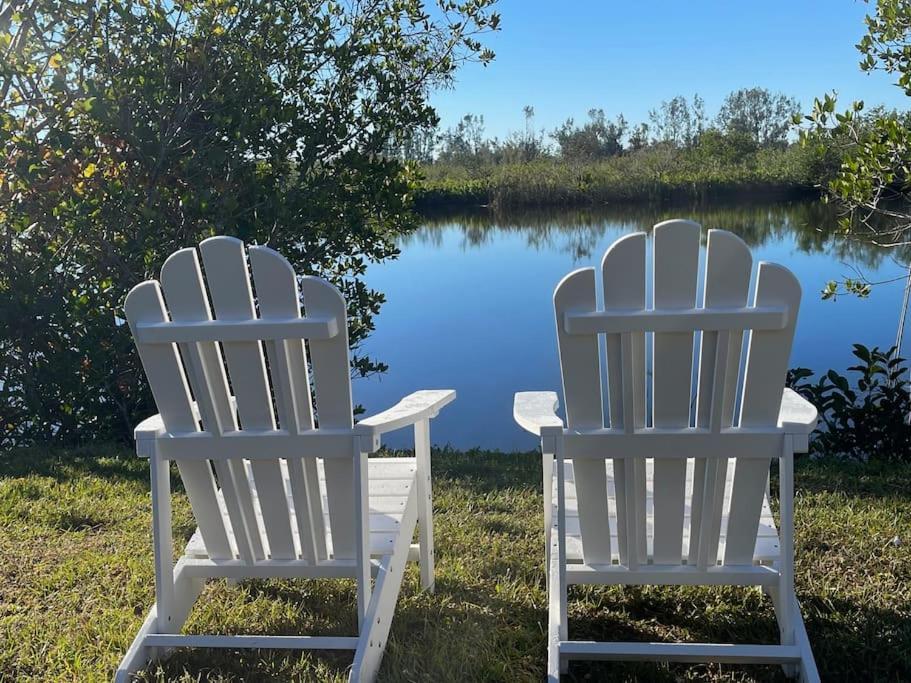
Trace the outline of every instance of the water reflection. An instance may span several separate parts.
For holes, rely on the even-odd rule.
[[[471,211],[428,216],[422,228],[401,240],[402,247],[415,243],[440,247],[443,237],[442,229],[456,228],[463,235],[463,249],[483,248],[495,241],[499,233],[512,232],[521,234],[529,247],[545,250],[557,250],[580,260],[590,259],[606,232],[619,229],[624,232],[643,231],[650,233],[655,224],[667,219],[685,217],[695,220],[707,228],[721,228],[737,233],[751,248],[787,238],[802,252],[815,253],[825,251],[835,259],[851,263],[863,269],[879,268],[884,259],[907,262],[911,252],[881,247],[860,241],[838,238],[838,213],[834,207],[821,202],[795,201],[775,204],[697,205],[664,207],[647,205],[615,207],[517,210],[499,213],[481,207]]]
[[[755,263],[762,260],[784,264],[796,274],[804,290],[791,364],[821,371],[831,368],[842,370],[852,364],[851,343],[887,347],[893,344],[902,292],[901,282],[875,287],[868,300],[840,296],[837,301],[822,301],[819,293],[825,282],[861,271],[872,280],[884,280],[905,274],[888,250],[832,238],[838,219],[831,207],[811,202],[659,207],[650,206],[500,213],[481,211],[428,218],[423,228],[400,241],[401,258],[368,268],[367,283],[388,297],[363,351],[389,365],[388,374],[355,383],[355,399],[371,412],[386,408],[408,392],[424,388],[455,388],[460,397],[434,421],[432,436],[434,443],[506,449],[535,449],[535,439],[522,433],[512,421],[512,394],[519,390],[560,390],[552,301],[555,283],[575,267],[597,265],[605,249],[621,235],[640,230],[649,231],[656,222],[677,217],[692,218],[707,228],[721,227],[739,234],[751,247]],[[408,446],[409,436],[393,434],[388,441],[392,446]]]

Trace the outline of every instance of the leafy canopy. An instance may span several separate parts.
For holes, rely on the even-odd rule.
[[[370,331],[384,296],[366,286],[362,277],[368,262],[396,257],[395,237],[415,226],[411,211],[415,169],[382,153],[386,147],[410,130],[437,123],[427,97],[430,89],[449,85],[458,66],[467,60],[489,61],[493,55],[478,42],[482,34],[499,26],[492,0],[371,0],[90,0],[72,4],[47,0],[11,0],[0,13],[0,445],[52,439],[74,441],[99,436],[127,436],[137,420],[151,409],[150,397],[121,316],[122,301],[130,286],[155,275],[168,254],[217,233],[272,246],[289,257],[299,274],[320,274],[338,285],[348,300],[352,342],[356,349]],[[355,353],[353,372],[360,375],[383,370],[383,363]]]
[[[727,95],[717,117],[717,121],[719,128],[729,134],[747,136],[756,144],[762,146],[785,144],[793,115],[799,111],[799,104],[794,98],[759,87],[754,87],[737,90]]]
[[[839,164],[838,171],[828,185],[829,196],[845,209],[841,230],[844,237],[899,249],[907,261],[908,232],[911,227],[909,204],[911,185],[911,114],[877,108],[866,113],[863,101],[854,101],[845,111],[836,111],[837,99],[833,93],[815,100],[811,111],[803,116],[795,115],[794,124],[802,124],[801,137],[803,144],[836,153]],[[866,17],[866,33],[856,46],[861,56],[860,67],[864,72],[881,71],[896,76],[896,85],[911,97],[911,0],[877,0],[874,12]],[[863,294],[865,282],[853,282],[847,290]],[[839,285],[830,283],[825,292],[830,297],[837,293]]]

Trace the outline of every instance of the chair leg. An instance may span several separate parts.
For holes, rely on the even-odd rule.
[[[559,642],[567,639],[568,631],[566,620],[566,593],[561,581],[559,566],[560,556],[557,537],[558,533],[556,526],[551,528],[548,576],[548,657],[547,671],[548,681],[552,683],[559,681],[560,675],[568,672],[568,661],[561,661],[559,650]]]
[[[149,612],[140,629],[115,672],[115,682],[126,683],[134,673],[144,667],[148,662],[166,654],[158,648],[145,647],[144,640],[147,635],[165,632],[158,628],[158,618],[157,609],[154,605]],[[205,579],[185,577],[181,565],[178,561],[174,574],[174,600],[172,605],[171,620],[166,632],[171,633],[177,633],[185,622],[194,603],[203,590],[205,583]]]
[[[418,523],[420,558],[420,573],[422,589],[433,592],[435,577],[434,536],[433,525],[431,469],[429,420],[424,420],[415,424],[415,452],[417,467],[416,483],[418,498]]]
[[[793,625],[795,644],[800,648],[801,654],[801,661],[799,667],[799,678],[802,683],[820,683],[820,678],[813,654],[810,645],[809,640],[796,596],[793,592],[790,596],[791,606],[791,610],[793,615]]]
[[[546,573],[546,586],[549,586],[550,576],[550,565],[551,543],[550,536],[551,532],[552,508],[553,471],[554,457],[552,453],[542,452],[543,485],[544,513],[545,564],[548,569]]]
[[[792,593],[783,600],[778,586],[768,586],[763,590],[768,594],[772,601],[779,627],[782,628],[788,621],[784,616],[784,611],[789,610],[790,623],[792,628],[794,644],[799,647],[801,654],[801,660],[799,664],[786,664],[782,666],[785,675],[791,678],[798,678],[803,683],[819,683],[820,679],[796,596]],[[783,632],[782,639],[786,638]]]
[[[417,520],[418,512],[417,492],[413,490],[409,498],[398,532],[398,537],[391,553],[383,558],[366,612],[349,678],[350,683],[368,683],[374,681],[377,675],[387,643],[390,628],[408,559],[409,548]]]

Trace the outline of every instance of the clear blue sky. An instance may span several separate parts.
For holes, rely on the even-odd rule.
[[[815,97],[836,89],[840,100],[863,99],[869,107],[878,103],[906,109],[911,103],[884,73],[864,74],[858,68],[859,55],[854,46],[864,33],[863,18],[873,7],[858,0],[692,0],[637,2],[626,0],[500,0],[501,31],[484,38],[498,56],[488,67],[469,63],[459,72],[454,89],[432,95],[445,129],[467,112],[484,115],[487,135],[501,137],[524,126],[523,105],[535,106],[535,127],[550,130],[570,116],[581,120],[592,107],[603,108],[610,117],[622,112],[631,123],[647,120],[648,110],[678,94],[704,97],[708,116],[713,117],[727,93],[738,88],[760,86],[796,97],[806,110]]]

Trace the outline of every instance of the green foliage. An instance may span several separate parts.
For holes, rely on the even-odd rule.
[[[562,126],[554,131],[551,135],[558,145],[562,159],[573,161],[589,161],[616,155],[623,151],[622,141],[627,131],[628,125],[622,114],[617,117],[615,121],[608,121],[602,109],[591,109],[588,113],[589,121],[580,127],[576,126],[572,118],[568,119]]]
[[[702,199],[761,194],[767,198],[811,194],[822,178],[833,177],[833,156],[829,150],[789,145],[784,138],[790,112],[796,106],[793,99],[754,87],[731,93],[718,119],[723,128],[707,126],[704,102],[697,94],[691,99],[678,95],[650,112],[650,124],[629,125],[622,113],[609,120],[602,109],[590,109],[587,121],[580,125],[571,118],[549,135],[557,145],[547,150],[529,122],[534,110],[526,106],[526,132],[516,132],[504,143],[484,137],[483,117],[469,114],[441,135],[441,144],[434,160],[422,155],[420,202],[425,208],[443,204],[513,206],[595,204],[611,202]]]
[[[649,115],[654,142],[673,146],[678,148],[687,147],[695,144],[705,127],[704,101],[697,93],[689,103],[685,96],[679,95],[668,101],[663,101],[658,108],[650,111]]]
[[[897,356],[894,348],[886,351],[855,344],[853,353],[860,363],[847,369],[857,377],[854,385],[845,377],[831,369],[814,383],[810,382],[813,372],[805,368],[789,370],[787,383],[817,407],[821,424],[811,437],[811,453],[819,456],[847,458],[862,461],[911,462],[911,427],[908,420],[911,415],[911,397],[909,391],[908,371],[903,358]]]
[[[272,246],[289,257],[300,274],[320,274],[339,286],[349,302],[352,344],[356,347],[369,332],[384,297],[362,281],[367,262],[396,257],[395,237],[413,228],[414,168],[383,154],[402,131],[436,124],[437,116],[426,100],[430,88],[450,83],[456,67],[467,59],[488,60],[493,56],[478,41],[478,35],[499,25],[490,0],[426,3],[420,0],[381,0],[372,3],[301,0],[251,1],[92,0],[80,3],[9,2],[0,12],[0,229],[0,445],[55,439],[65,443],[107,435],[126,437],[137,420],[152,406],[127,330],[120,322],[123,297],[130,287],[156,274],[167,255],[217,232]],[[353,373],[383,371],[382,363],[355,353]]]
[[[704,131],[700,136],[697,145],[697,149],[706,163],[712,163],[720,165],[728,165],[746,162],[758,152],[759,144],[748,133],[736,131],[725,133],[715,128]]]
[[[841,294],[851,294],[859,298],[867,298],[872,290],[872,284],[861,279],[853,278],[847,278],[840,282],[833,280],[827,282],[821,293],[822,300],[834,300]]]
[[[484,139],[484,117],[468,113],[454,126],[440,135],[441,147],[439,158],[444,161],[466,165],[478,165],[484,156],[490,156],[490,144]]]
[[[763,88],[755,87],[736,91],[727,95],[718,115],[717,120],[719,128],[729,134],[747,135],[756,145],[780,145],[785,144],[792,118],[799,110],[799,103],[793,98],[780,93],[773,93]]]
[[[863,240],[883,245],[905,246],[911,221],[911,212],[908,208],[911,195],[911,113],[890,111],[879,108],[864,113],[864,101],[855,101],[844,111],[836,111],[837,100],[834,95],[827,94],[816,99],[810,112],[804,116],[794,115],[794,125],[802,125],[801,142],[808,146],[831,150],[837,159],[838,170],[827,184],[829,195],[845,210],[840,232],[847,238]],[[874,13],[866,17],[867,32],[856,46],[861,55],[860,68],[865,72],[880,71],[897,76],[897,84],[911,97],[911,0],[878,0]]]
[[[496,207],[595,205],[622,202],[676,201],[742,197],[794,197],[817,193],[814,186],[819,164],[815,151],[794,146],[784,149],[760,149],[744,156],[733,142],[730,151],[718,156],[700,146],[690,149],[677,149],[661,145],[593,161],[568,163],[561,159],[542,158],[530,163],[462,165],[439,163],[421,166],[423,177],[419,192],[419,206],[426,209],[444,205],[474,206],[487,205]],[[722,134],[706,132],[707,144],[727,145]]]
[[[503,141],[493,138],[489,139],[484,136],[484,117],[468,113],[454,126],[447,129],[437,136],[432,132],[433,142],[430,147],[430,154],[421,158],[410,156],[407,147],[413,147],[413,142],[401,149],[402,156],[428,164],[435,162],[462,167],[477,173],[487,165],[493,164],[530,162],[540,158],[546,154],[543,134],[534,131],[534,108],[526,105],[523,109],[525,120],[525,131],[514,131]],[[428,140],[427,132],[417,131],[412,134],[412,140]],[[437,150],[436,157],[432,154],[435,147]]]

